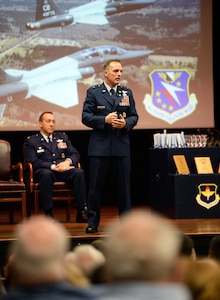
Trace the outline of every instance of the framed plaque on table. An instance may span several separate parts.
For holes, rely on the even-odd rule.
[[[173,155],[173,157],[177,170],[178,174],[190,174],[190,169],[189,171],[188,165],[186,159],[184,155]]]
[[[199,174],[214,174],[213,169],[210,157],[194,157],[195,162],[198,175]]]

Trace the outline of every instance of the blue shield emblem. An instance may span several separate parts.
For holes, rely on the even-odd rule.
[[[170,70],[158,70],[160,69],[152,71],[149,75],[152,86],[152,91],[151,95],[146,95],[144,102],[145,107],[148,112],[153,115],[165,121],[170,124],[174,123],[174,122],[191,114],[195,109],[197,102],[195,94],[189,94],[189,83],[191,78],[191,74],[186,69]]]
[[[198,186],[199,194],[197,194],[196,199],[197,203],[202,206],[208,209],[209,209],[214,206],[216,206],[219,202],[219,194],[217,194],[217,185],[213,183],[203,183],[205,184],[201,184]]]

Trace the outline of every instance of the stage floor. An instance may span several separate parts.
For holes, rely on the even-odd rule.
[[[117,206],[106,206],[102,207],[101,212],[101,219],[98,233],[92,234],[86,234],[85,232],[86,224],[82,223],[76,223],[75,221],[76,211],[75,207],[72,208],[71,221],[72,222],[66,223],[65,218],[65,207],[59,206],[54,208],[54,215],[56,219],[64,224],[69,231],[71,238],[75,239],[85,239],[97,237],[98,238],[108,236],[108,232],[105,231],[105,226],[114,218],[118,218]],[[193,236],[206,235],[216,235],[220,234],[220,219],[206,219],[169,219],[171,223],[173,223],[182,231],[186,234]],[[0,241],[7,241],[14,240],[14,230],[16,223],[22,222],[21,217],[20,210],[16,210],[14,217],[14,224],[9,224],[8,211],[5,209],[0,210]],[[142,206],[140,207],[134,207],[134,209],[138,208],[143,209],[150,209],[147,207]]]
[[[89,243],[95,239],[107,237],[109,235],[105,228],[108,223],[114,218],[118,218],[117,206],[106,206],[102,207],[101,212],[101,220],[98,233],[93,234],[89,234],[85,233],[85,229],[88,224],[82,223],[75,223],[76,211],[76,207],[72,207],[71,222],[67,223],[65,221],[65,207],[57,206],[54,210],[54,215],[56,219],[63,223],[69,232],[73,248],[76,245],[84,243]],[[206,255],[208,247],[209,242],[212,237],[220,234],[220,219],[169,219],[171,223],[175,224],[182,232],[189,235],[193,238],[196,250],[199,255]],[[8,246],[10,242],[15,240],[14,231],[17,222],[21,222],[21,217],[20,210],[16,210],[14,217],[15,224],[9,224],[8,215],[8,211],[4,210],[0,210],[0,255],[4,256]],[[150,209],[147,207],[140,206],[142,207],[134,207],[134,209],[138,208],[143,209]],[[2,263],[2,259],[1,257],[0,266]]]

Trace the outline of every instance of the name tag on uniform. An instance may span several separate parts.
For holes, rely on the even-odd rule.
[[[40,153],[44,152],[44,148],[40,147],[37,149],[37,153]]]
[[[105,106],[97,106],[97,109],[105,109]]]

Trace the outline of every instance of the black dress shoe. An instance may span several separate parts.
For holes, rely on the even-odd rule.
[[[98,231],[97,227],[90,225],[88,225],[85,231],[87,233],[96,233]]]
[[[76,223],[88,223],[87,211],[83,210],[83,211],[77,213],[76,219]]]

